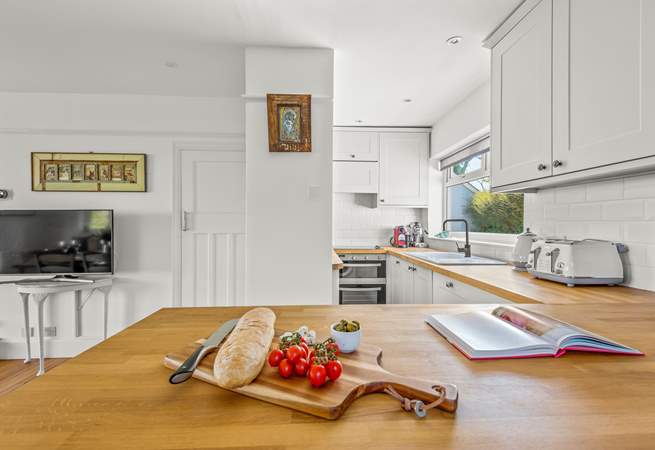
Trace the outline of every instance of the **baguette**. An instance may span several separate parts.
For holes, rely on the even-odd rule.
[[[274,334],[275,314],[269,308],[254,308],[243,315],[225,342],[220,348],[214,362],[214,376],[219,386],[228,389],[234,389],[249,384],[258,376],[265,362]]]

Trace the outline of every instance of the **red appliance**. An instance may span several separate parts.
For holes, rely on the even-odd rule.
[[[390,239],[390,244],[395,247],[403,248],[407,248],[407,240],[408,234],[405,226],[395,226],[394,229],[393,235]]]

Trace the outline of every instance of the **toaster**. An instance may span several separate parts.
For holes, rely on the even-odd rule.
[[[559,282],[571,287],[577,285],[612,285],[622,283],[624,279],[623,265],[620,254],[625,251],[625,246],[608,241],[591,239],[579,240],[555,239],[541,239],[535,241],[532,246],[526,267],[529,273],[538,278]]]

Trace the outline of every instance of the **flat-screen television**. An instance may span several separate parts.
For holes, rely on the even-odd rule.
[[[113,273],[113,210],[0,210],[0,275],[43,274],[106,274]]]

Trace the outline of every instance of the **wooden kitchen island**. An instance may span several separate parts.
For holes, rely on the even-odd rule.
[[[39,448],[78,449],[305,448],[357,449],[374,448],[496,448],[580,448],[654,448],[655,434],[655,304],[598,304],[594,305],[522,305],[527,309],[545,313],[645,351],[646,356],[636,357],[580,353],[570,353],[558,359],[548,358],[473,362],[466,359],[423,321],[425,313],[466,311],[490,305],[426,305],[275,307],[278,330],[294,329],[305,323],[324,335],[330,322],[343,318],[361,321],[364,341],[383,348],[382,365],[391,372],[456,384],[460,391],[459,408],[455,415],[432,409],[424,420],[402,410],[398,402],[386,395],[374,394],[358,399],[338,421],[328,421],[232,393],[194,379],[180,385],[169,385],[168,378],[171,372],[161,365],[164,355],[212,332],[224,320],[238,317],[248,308],[197,308],[163,309],[0,399],[0,449]]]

